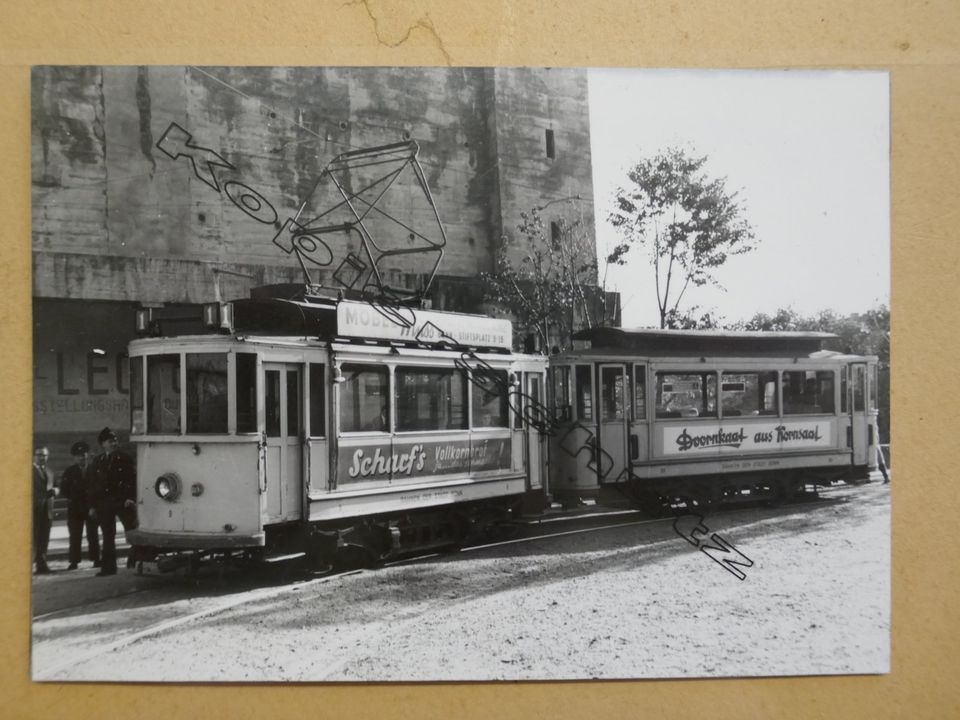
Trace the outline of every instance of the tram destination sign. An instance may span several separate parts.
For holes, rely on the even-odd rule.
[[[769,450],[782,450],[831,447],[833,443],[833,433],[832,422],[828,420],[795,422],[777,421],[756,423],[730,424],[701,423],[663,427],[663,455],[685,455],[689,454],[747,452]]]
[[[405,309],[397,311],[379,307],[374,303],[342,301],[337,305],[337,334],[344,337],[384,340],[415,341],[430,344],[453,341],[465,346],[502,348],[508,350],[512,348],[512,327],[509,320],[470,315],[421,310],[412,311]],[[398,322],[397,316],[403,317],[404,322]]]

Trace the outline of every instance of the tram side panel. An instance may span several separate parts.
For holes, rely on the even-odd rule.
[[[219,442],[208,440],[201,444],[192,442],[138,442],[138,508],[141,530],[135,531],[131,541],[138,545],[190,549],[263,546],[264,542],[261,509],[261,480],[259,472],[259,448],[257,442]]]
[[[517,410],[522,404],[508,399],[521,382],[523,370],[535,369],[542,380],[546,359],[488,355],[469,362],[458,352],[407,349],[398,357],[387,348],[335,346],[343,381],[328,389],[333,400],[331,419],[332,439],[329,455],[329,476],[321,477],[323,465],[312,461],[308,520],[312,523],[347,522],[354,518],[391,515],[446,506],[502,500],[501,505],[522,497],[529,488],[524,425]]]

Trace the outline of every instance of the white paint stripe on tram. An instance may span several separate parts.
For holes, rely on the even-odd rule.
[[[288,592],[293,592],[322,583],[363,572],[362,570],[352,570],[346,572],[329,575],[295,584],[258,591],[250,591],[235,599],[225,603],[153,625],[90,651],[78,658],[74,658],[37,673],[36,681],[54,680],[60,672],[131,644],[145,638],[191,622],[195,620],[211,616],[242,605],[278,596]]]

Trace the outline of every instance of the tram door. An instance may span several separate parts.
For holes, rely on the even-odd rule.
[[[543,487],[543,476],[546,451],[544,446],[546,435],[541,433],[534,425],[524,421],[527,456],[528,490],[535,490]],[[530,399],[524,401],[528,406],[539,407],[544,406],[543,387],[543,376],[538,373],[526,373],[526,393]]]
[[[867,410],[867,365],[863,363],[851,363],[850,368],[850,374],[848,406],[851,412],[851,424],[853,459],[853,464],[857,466],[867,465],[870,442],[870,429],[869,414]]]
[[[302,382],[300,366],[294,364],[264,363],[264,388],[266,447],[266,519],[268,523],[300,519],[302,507],[301,483],[302,467],[302,410],[301,393]]]
[[[616,482],[626,468],[627,450],[628,398],[627,394],[628,384],[625,364],[600,364],[599,369],[600,410],[599,415],[599,446],[596,460],[600,484]]]

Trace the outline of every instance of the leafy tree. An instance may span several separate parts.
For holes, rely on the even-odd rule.
[[[647,246],[654,269],[661,328],[669,327],[671,318],[680,317],[680,304],[688,288],[712,283],[720,286],[713,275],[730,257],[753,250],[754,232],[743,216],[744,209],[734,192],[727,192],[724,179],[709,179],[702,170],[707,157],[690,157],[681,149],[671,148],[651,158],[643,159],[628,172],[629,183],[615,191],[615,207],[608,219],[621,235],[623,242],[614,247],[608,258],[608,263],[623,265],[630,250],[636,245]]]
[[[890,351],[890,311],[886,306],[880,305],[865,312],[841,316],[830,310],[824,310],[813,316],[804,317],[791,309],[778,309],[774,315],[759,313],[746,322],[737,324],[731,327],[738,329],[772,331],[815,331],[835,333],[839,340],[832,341],[833,349],[859,355],[877,355],[881,363],[889,363]]]
[[[718,329],[724,327],[724,319],[713,311],[698,312],[702,309],[695,305],[682,312],[675,309],[668,311],[665,321],[665,327],[671,329],[687,330],[704,329]]]
[[[539,207],[521,214],[517,238],[503,238],[498,254],[496,272],[482,274],[486,298],[506,310],[514,319],[520,328],[538,335],[544,348],[556,344],[563,349],[569,346],[571,334],[582,327],[591,327],[601,322],[604,312],[604,295],[597,286],[597,257],[591,235],[584,231],[581,220],[559,220],[559,237],[547,237]]]
[[[759,313],[748,321],[731,326],[732,329],[758,330],[817,331],[835,333],[839,338],[828,343],[831,349],[858,355],[876,355],[878,359],[879,434],[881,442],[889,442],[890,416],[890,310],[884,304],[863,312],[842,316],[828,310],[805,318],[791,309],[778,309],[774,315]]]

